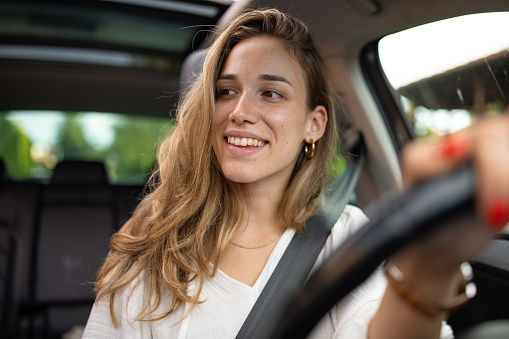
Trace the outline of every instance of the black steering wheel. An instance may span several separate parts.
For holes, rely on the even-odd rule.
[[[354,234],[339,247],[308,280],[300,292],[291,300],[282,317],[277,322],[270,338],[275,339],[290,338],[294,339],[305,338],[327,311],[371,275],[374,270],[388,257],[404,246],[429,233],[439,231],[439,228],[446,227],[447,221],[461,213],[474,213],[474,203],[475,175],[471,165],[466,165],[458,170],[421,185],[399,197],[383,203],[378,212],[367,225]],[[494,336],[493,329],[488,327],[489,336],[482,334],[487,332],[480,329],[474,338],[503,338]],[[505,333],[504,339],[509,331],[509,326],[506,321],[503,325],[497,324],[500,333]]]

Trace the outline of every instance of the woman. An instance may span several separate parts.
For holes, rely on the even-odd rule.
[[[84,333],[85,338],[111,337],[134,338],[155,337],[178,338],[234,338],[292,237],[316,211],[317,201],[336,150],[337,135],[332,91],[329,87],[324,64],[304,23],[274,10],[249,12],[239,17],[217,37],[206,58],[203,72],[179,107],[175,131],[162,144],[158,157],[159,167],[152,177],[153,190],[140,204],[132,218],[111,240],[111,250],[98,274],[96,284],[97,300]],[[330,311],[310,336],[315,338],[426,338],[448,336],[448,327],[441,324],[447,313],[431,318],[424,315],[399,295],[390,284],[387,288],[384,276],[378,273]],[[408,249],[392,259],[410,281],[418,281],[424,295],[438,299],[454,295],[459,263],[475,253],[490,237],[490,232],[480,231],[468,238],[475,239],[467,250],[449,252],[446,260],[440,259],[428,266],[429,251],[438,247],[433,239]],[[410,148],[404,158],[409,185],[453,168],[472,156],[478,159],[481,137],[477,134],[489,127],[482,126],[433,144],[418,144]],[[348,205],[334,228],[317,261],[317,265],[343,240],[367,220],[361,211]],[[498,225],[506,222],[509,216],[503,215],[509,183],[504,179],[504,189],[498,201]],[[427,152],[440,155],[435,163],[422,167],[420,157]],[[493,194],[492,188],[480,187],[481,205]],[[479,159],[481,169],[492,159]],[[508,134],[501,134],[509,147]]]

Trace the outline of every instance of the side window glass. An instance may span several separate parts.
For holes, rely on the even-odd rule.
[[[506,110],[509,103],[509,35],[504,33],[509,31],[509,12],[468,15],[444,20],[402,31],[382,38],[379,43],[380,62],[385,73],[400,100],[407,117],[417,136],[442,135],[469,126],[482,114],[499,114]]]

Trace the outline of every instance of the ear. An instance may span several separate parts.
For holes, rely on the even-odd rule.
[[[327,111],[325,107],[321,105],[317,105],[313,110],[308,113],[308,126],[305,137],[305,141],[309,144],[312,138],[315,142],[322,137],[325,131],[328,119]]]

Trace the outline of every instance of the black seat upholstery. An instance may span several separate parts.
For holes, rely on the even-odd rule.
[[[43,185],[35,182],[17,182],[13,181],[6,184],[1,192],[0,213],[9,236],[10,248],[8,252],[9,275],[7,281],[7,297],[4,316],[6,324],[1,333],[7,338],[27,338],[20,335],[16,332],[20,325],[19,318],[24,309],[30,309],[33,301],[32,285],[33,277],[33,259],[35,255],[34,251],[36,240],[40,201]]]
[[[114,185],[115,195],[115,200],[117,215],[116,213],[117,218],[115,231],[118,231],[131,217],[137,206],[141,200],[144,193],[144,185]]]
[[[81,187],[85,185],[108,185],[108,180],[106,170],[102,162],[69,161],[63,161],[56,165],[52,177],[51,184],[60,186],[67,185],[77,185]]]
[[[9,311],[12,307],[12,298],[10,293],[13,282],[13,269],[15,257],[15,239],[13,233],[16,216],[16,208],[14,200],[6,190],[9,181],[6,167],[4,161],[0,158],[0,335],[9,331],[10,316]]]
[[[29,328],[22,331],[24,337],[37,338],[57,338],[74,326],[86,323],[94,298],[92,283],[100,263],[100,259],[106,256],[108,249],[108,242],[115,225],[115,207],[112,188],[108,183],[105,169],[103,163],[67,161],[57,164],[50,184],[45,188],[42,198],[37,244],[35,252],[34,272],[32,289],[33,299],[22,325]]]
[[[74,326],[85,325],[94,299],[92,283],[102,258],[106,257],[110,235],[129,218],[139,201],[143,185],[109,186],[104,164],[97,162],[65,161],[57,165],[49,185],[33,181],[10,181],[5,176],[0,179],[0,338],[58,338]]]
[[[2,190],[8,182],[9,180],[6,166],[4,161],[2,160],[4,159],[0,159],[0,190]]]

